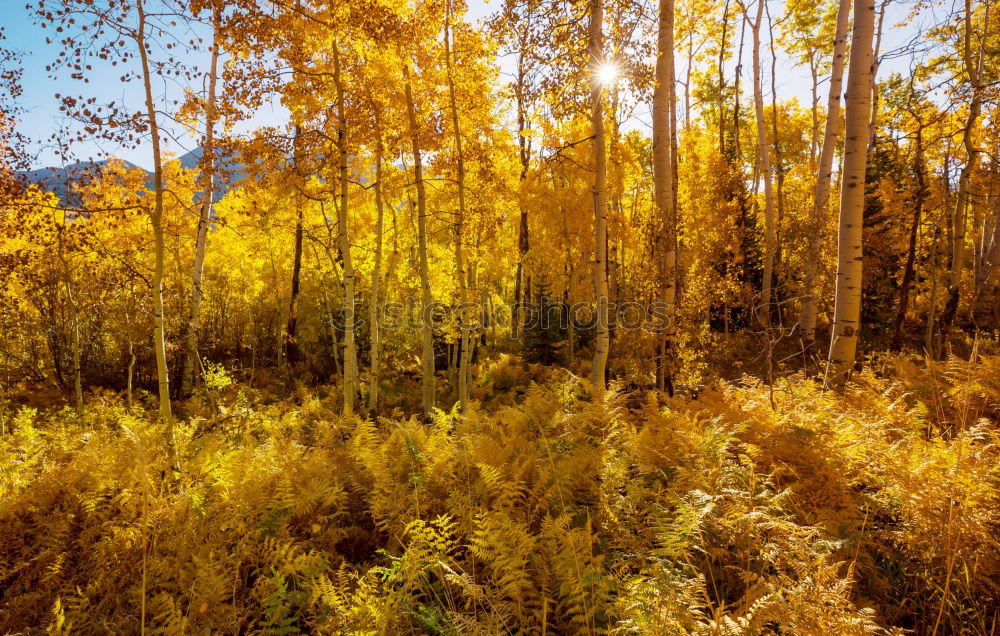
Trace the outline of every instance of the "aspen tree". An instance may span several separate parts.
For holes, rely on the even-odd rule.
[[[147,0],[128,3],[90,0],[62,0],[56,7],[46,8],[45,0],[37,0],[33,8],[37,21],[57,23],[57,32],[77,31],[60,41],[63,51],[48,69],[65,69],[72,79],[90,82],[88,75],[97,59],[128,66],[138,57],[139,67],[122,75],[122,81],[141,80],[143,92],[142,108],[131,111],[114,102],[99,106],[96,97],[87,98],[56,94],[66,114],[84,123],[83,129],[89,136],[136,148],[146,139],[150,141],[153,163],[153,205],[146,204],[153,237],[153,273],[149,283],[153,305],[153,349],[155,358],[160,418],[168,424],[168,445],[172,467],[179,470],[173,438],[173,421],[169,387],[169,373],[166,352],[166,326],[164,302],[165,260],[164,203],[165,183],[161,148],[163,133],[153,85],[156,78],[170,74],[181,75],[182,64],[175,57],[165,61],[152,58],[156,37],[169,38],[168,27],[159,4],[154,12],[146,12]],[[135,50],[125,46],[126,37],[135,44]]]
[[[299,348],[297,340],[298,324],[298,310],[302,264],[304,229],[304,210],[305,204],[301,193],[296,193],[293,197],[296,209],[296,222],[294,230],[293,249],[293,259],[288,310],[284,334],[283,358],[279,361],[290,366],[299,361]],[[301,145],[302,129],[301,124],[295,124],[293,138],[293,169],[299,172],[302,168]],[[300,173],[297,177],[303,177]]]
[[[338,149],[339,191],[339,202],[337,206],[337,223],[341,256],[345,313],[344,326],[344,375],[343,388],[344,394],[343,413],[348,416],[354,412],[354,403],[357,391],[357,355],[354,329],[355,323],[355,276],[351,250],[351,243],[348,220],[348,164],[347,127],[344,90],[341,74],[339,45],[336,39],[333,43],[333,79],[336,89],[337,126],[336,143]]]
[[[222,12],[217,0],[213,0],[212,13],[213,37],[210,64],[207,74],[208,80],[207,94],[205,98],[205,134],[200,163],[202,188],[192,276],[191,297],[185,335],[185,352],[182,365],[180,395],[185,396],[190,395],[194,382],[195,370],[199,364],[198,333],[202,303],[204,295],[202,287],[209,226],[211,220],[215,181],[216,162],[215,157],[216,95],[221,37],[221,18]]]
[[[725,131],[725,93],[724,89],[726,85],[725,74],[725,65],[726,53],[728,44],[727,39],[727,31],[729,24],[729,12],[731,0],[724,0],[724,5],[722,19],[722,25],[719,44],[719,52],[717,62],[718,86],[718,114],[719,156],[726,156]]]
[[[862,235],[871,94],[871,65],[875,10],[873,0],[854,0],[854,19],[847,87],[845,116],[846,124],[838,242],[838,263],[834,319],[827,367],[826,380],[828,386],[841,386],[854,365],[860,324],[862,260]]]
[[[674,339],[676,328],[676,208],[675,204],[673,146],[671,142],[671,103],[674,99],[672,72],[674,64],[674,0],[659,0],[656,72],[656,82],[653,95],[653,161],[655,200],[658,214],[658,238],[660,253],[660,300],[666,313],[666,322],[660,334],[658,371],[659,389],[673,391]]]
[[[427,232],[426,197],[415,107],[408,64],[404,62],[403,67],[405,98],[410,129],[412,153],[414,164],[414,178],[417,196],[418,251],[420,283],[422,292],[422,309],[421,313],[422,343],[421,359],[422,363],[422,406],[424,413],[429,415],[434,408],[435,398],[435,366],[433,342],[433,297],[429,278]]]
[[[827,107],[827,113],[815,184],[811,219],[813,227],[810,242],[810,253],[814,256],[806,261],[805,290],[799,323],[803,341],[808,349],[815,340],[815,331],[818,310],[816,292],[819,273],[819,260],[823,239],[821,228],[828,209],[834,154],[837,141],[843,72],[847,46],[847,35],[850,19],[851,0],[839,0],[837,15]]]
[[[995,190],[996,182],[996,174],[991,184],[986,203],[988,219],[983,228],[983,243],[980,267],[976,278],[975,293],[973,306],[978,307],[985,298],[984,293],[986,289],[995,285],[997,265],[1000,260],[1000,197]]]
[[[754,90],[754,100],[758,146],[757,153],[757,164],[764,181],[765,215],[765,247],[759,319],[764,326],[770,325],[770,315],[772,307],[772,285],[776,239],[775,218],[775,206],[772,182],[772,172],[764,114],[762,87],[760,49],[761,44],[760,35],[766,0],[757,0],[757,11],[754,20],[750,21],[753,45],[752,57]],[[744,7],[745,15],[748,10]]]
[[[874,150],[876,139],[879,109],[879,97],[878,74],[880,63],[880,52],[884,21],[888,0],[882,0],[878,12],[877,24],[875,34],[874,45],[872,59],[871,82],[872,99],[871,100],[871,112],[869,120],[869,146],[870,152]]]
[[[503,6],[489,22],[489,29],[502,46],[505,54],[516,56],[516,67],[511,88],[513,93],[516,116],[517,156],[520,167],[518,177],[517,259],[513,281],[513,304],[510,322],[510,338],[517,341],[522,320],[522,303],[525,299],[525,291],[530,244],[529,207],[525,200],[533,151],[531,114],[534,101],[538,95],[537,77],[548,52],[544,47],[551,37],[544,0],[505,0]]]
[[[593,359],[591,382],[596,392],[601,393],[606,389],[606,370],[610,346],[608,307],[607,244],[607,169],[605,131],[602,96],[602,84],[597,73],[604,63],[603,52],[603,8],[600,0],[590,0],[589,52],[591,79],[592,124],[594,147],[594,164],[595,174],[593,183],[594,225],[595,248],[594,259],[594,278],[596,309],[595,347]]]
[[[527,117],[528,87],[526,58],[530,44],[529,36],[531,25],[531,7],[529,2],[528,12],[524,19],[524,23],[519,40],[517,74],[515,84],[515,94],[517,114],[519,157],[521,168],[519,180],[523,187],[530,166],[531,144],[527,134]],[[511,334],[513,339],[518,338],[518,330],[521,318],[520,307],[522,300],[522,282],[524,274],[524,263],[530,248],[530,239],[527,207],[521,202],[519,208],[518,239],[518,258],[515,276],[514,311],[511,321]]]
[[[967,116],[963,127],[962,136],[967,158],[960,174],[952,219],[953,226],[950,264],[948,272],[947,300],[941,316],[941,330],[942,340],[946,337],[955,319],[960,299],[960,290],[965,261],[966,223],[972,187],[972,177],[978,168],[982,152],[976,144],[975,136],[982,108],[983,96],[982,74],[986,47],[981,44],[978,55],[973,56],[972,43],[974,31],[972,22],[973,12],[971,0],[965,0],[962,43],[962,62],[971,87],[972,94]],[[989,8],[987,4],[984,20],[984,31],[988,28]]]
[[[381,363],[380,288],[382,272],[383,246],[383,221],[384,211],[383,188],[383,163],[384,146],[379,105],[375,104],[373,110],[374,132],[376,140],[375,155],[375,181],[374,185],[376,209],[376,222],[374,230],[376,244],[372,280],[370,316],[370,380],[368,410],[374,411],[378,404]]]
[[[146,39],[146,17],[143,0],[137,0],[136,5],[138,20],[136,39],[141,62],[146,108],[152,148],[154,171],[154,205],[150,215],[154,239],[154,272],[152,280],[154,307],[154,345],[159,393],[160,417],[166,421],[172,420],[169,390],[168,368],[166,356],[166,341],[163,294],[165,268],[164,261],[164,235],[163,226],[164,196],[163,171],[157,113],[152,90],[152,74],[148,57],[148,49]]]
[[[913,171],[916,182],[916,187],[913,193],[913,215],[909,233],[907,253],[903,274],[899,289],[899,296],[893,336],[890,346],[890,351],[901,351],[904,338],[904,325],[911,289],[915,275],[918,235],[925,201],[928,195],[928,190],[924,154],[925,150],[924,131],[926,124],[919,113],[919,104],[910,106],[909,112],[915,121]],[[910,97],[913,93],[912,77],[911,75]]]
[[[455,220],[454,241],[456,276],[459,289],[460,316],[460,334],[458,367],[459,385],[458,399],[461,411],[465,413],[467,409],[470,373],[469,368],[471,357],[470,323],[471,317],[468,312],[469,299],[463,249],[463,228],[465,220],[466,206],[465,166],[462,145],[462,135],[456,98],[452,59],[451,31],[451,6],[449,2],[446,8],[444,32],[445,61],[456,156],[458,197],[458,208]]]
[[[785,214],[785,169],[779,132],[779,111],[777,81],[777,53],[775,45],[774,22],[770,14],[769,7],[765,4],[768,21],[769,33],[769,48],[772,56],[771,69],[771,96],[772,144],[774,155],[773,171],[774,175],[774,186],[773,194],[776,207],[776,216],[774,222],[774,252],[772,269],[780,269],[782,254],[782,240],[781,229]],[[775,311],[781,316],[780,290],[774,290],[772,294],[775,300]]]

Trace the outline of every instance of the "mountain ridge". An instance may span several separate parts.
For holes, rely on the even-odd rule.
[[[111,156],[107,158],[98,160],[78,161],[61,167],[54,166],[18,171],[17,175],[29,184],[37,186],[56,195],[62,203],[69,205],[77,205],[81,203],[76,195],[71,192],[72,185],[84,182],[99,176],[107,166],[113,162],[120,162],[132,170],[141,170],[146,176],[145,187],[151,190],[153,186],[153,172],[126,160]],[[220,167],[229,174],[229,178],[216,184],[216,193],[213,198],[215,202],[219,201],[233,185],[243,179],[246,175],[245,167],[240,163],[223,161]],[[169,161],[179,161],[183,168],[196,171],[203,154],[203,149],[199,147]]]

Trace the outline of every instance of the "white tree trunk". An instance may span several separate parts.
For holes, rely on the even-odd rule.
[[[975,134],[982,106],[983,87],[981,82],[984,48],[981,48],[978,56],[974,58],[972,52],[973,29],[972,24],[973,10],[970,0],[965,0],[963,61],[972,89],[972,97],[963,132],[963,143],[966,150],[967,160],[961,171],[953,216],[953,228],[950,265],[948,275],[948,298],[941,317],[942,338],[946,336],[954,321],[958,308],[965,257],[966,226],[973,174],[977,171],[982,151],[975,145]],[[988,20],[989,10],[984,12]],[[984,20],[984,32],[987,27]]]
[[[836,289],[834,324],[832,330],[826,380],[829,387],[842,385],[854,364],[860,323],[862,271],[862,238],[869,123],[871,100],[871,66],[874,23],[874,0],[854,0],[854,18],[845,112],[846,125],[838,242],[838,267]]]
[[[591,76],[592,121],[594,148],[595,174],[593,187],[595,247],[594,278],[597,315],[591,382],[595,391],[600,395],[606,388],[606,372],[610,343],[608,312],[607,240],[607,166],[602,93],[602,86],[598,78]],[[603,8],[600,0],[591,0],[591,18],[589,32],[590,68],[593,73],[603,64]]]
[[[770,317],[772,297],[772,283],[775,248],[775,207],[772,183],[771,163],[765,123],[762,90],[760,51],[760,33],[766,0],[758,0],[756,19],[751,23],[753,42],[753,62],[754,98],[758,144],[757,162],[764,182],[765,210],[765,245],[762,288],[761,286],[760,320],[765,326],[770,324]]]
[[[659,0],[657,55],[652,109],[653,119],[653,159],[655,202],[657,207],[659,230],[658,235],[660,266],[660,301],[663,306],[666,322],[660,334],[660,347],[657,378],[660,390],[671,390],[674,371],[674,340],[676,328],[676,212],[674,184],[674,162],[672,156],[671,105],[674,95],[672,80],[674,61],[674,0]]]
[[[429,278],[428,260],[426,200],[422,161],[420,153],[415,109],[408,65],[404,63],[403,70],[405,82],[405,89],[414,163],[414,176],[417,194],[418,247],[419,271],[422,293],[422,310],[421,314],[422,334],[422,406],[425,413],[429,415],[434,408],[435,398],[435,366],[433,340],[432,310],[433,300]]]
[[[445,58],[449,91],[449,97],[456,151],[458,193],[459,197],[459,206],[455,222],[454,240],[456,275],[459,288],[460,316],[460,346],[458,367],[459,403],[461,412],[465,413],[468,405],[470,373],[471,348],[470,325],[472,317],[469,306],[467,280],[463,250],[463,232],[466,204],[464,156],[462,146],[462,136],[458,112],[451,55],[450,28],[450,4],[444,32]]]
[[[836,149],[844,64],[847,48],[847,35],[850,19],[851,0],[839,0],[826,120],[816,180],[812,213],[812,230],[810,244],[810,257],[806,262],[805,288],[799,324],[803,341],[808,347],[814,342],[817,317],[817,290],[820,256],[822,250],[823,236],[822,228],[828,209],[834,154]]]
[[[154,308],[154,346],[157,371],[160,417],[167,422],[172,420],[167,362],[163,296],[164,272],[164,236],[162,221],[164,207],[163,200],[164,191],[159,129],[156,109],[152,91],[152,73],[150,67],[145,36],[146,18],[142,0],[137,0],[137,9],[139,22],[136,35],[143,75],[147,116],[152,144],[154,171],[154,207],[150,213],[150,217],[154,238],[154,272],[152,281]]]
[[[339,242],[342,259],[344,303],[345,309],[344,332],[344,393],[343,412],[345,416],[353,414],[355,397],[357,392],[357,358],[354,328],[355,324],[355,276],[351,251],[351,244],[348,220],[348,158],[346,113],[339,52],[339,43],[334,40],[333,47],[334,79],[338,114],[337,145],[339,153],[339,202],[337,209]]]
[[[382,186],[383,173],[382,158],[384,152],[380,117],[376,107],[374,117],[376,140],[375,174],[376,225],[374,230],[376,243],[375,259],[372,277],[371,305],[370,310],[370,340],[371,358],[369,398],[368,407],[370,412],[377,408],[380,376],[381,340],[380,323],[380,291],[383,251],[383,214],[384,206]]]
[[[872,60],[871,81],[871,90],[872,94],[871,111],[869,122],[868,144],[872,150],[874,147],[878,120],[879,98],[877,80],[879,65],[879,59],[884,19],[888,0],[883,0],[879,8]]]
[[[212,201],[214,189],[215,163],[214,141],[216,117],[216,93],[220,44],[221,10],[217,5],[213,10],[213,38],[206,106],[205,138],[201,165],[202,197],[196,238],[195,253],[192,274],[192,290],[185,336],[185,353],[182,366],[180,395],[189,396],[194,385],[195,370],[198,366],[198,331],[203,294],[202,284],[207,247],[208,228],[211,220]]]

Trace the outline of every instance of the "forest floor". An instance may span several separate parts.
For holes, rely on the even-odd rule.
[[[118,393],[94,393],[82,415],[69,408],[7,407],[0,439],[0,633],[410,633],[859,634],[863,633],[994,634],[1000,609],[1000,357],[933,363],[896,356],[855,378],[840,395],[799,374],[781,378],[771,388],[750,377],[706,387],[694,398],[614,392],[595,402],[575,375],[504,356],[480,363],[478,405],[467,416],[441,412],[428,425],[415,417],[341,418],[334,387],[301,387],[283,398],[238,382],[193,397],[171,436],[148,408],[127,409]]]

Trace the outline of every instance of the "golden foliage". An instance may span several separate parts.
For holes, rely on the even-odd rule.
[[[0,441],[0,581],[4,590],[0,628],[11,633],[42,625],[54,632],[139,632],[141,620],[154,633],[251,631],[265,633],[729,633],[866,634],[941,624],[941,633],[988,633],[1000,588],[997,430],[991,418],[997,363],[994,359],[922,369],[897,358],[903,380],[892,382],[865,373],[843,396],[823,392],[813,381],[797,377],[775,392],[772,411],[767,388],[750,379],[659,407],[625,408],[622,396],[587,402],[572,378],[529,387],[522,404],[462,417],[440,413],[434,422],[342,420],[331,402],[314,397],[243,408],[223,404],[230,416],[178,425],[183,474],[176,484],[169,479],[164,429],[109,398],[80,416],[67,409],[43,413],[22,408]],[[964,412],[980,417],[946,427],[938,415]]]

